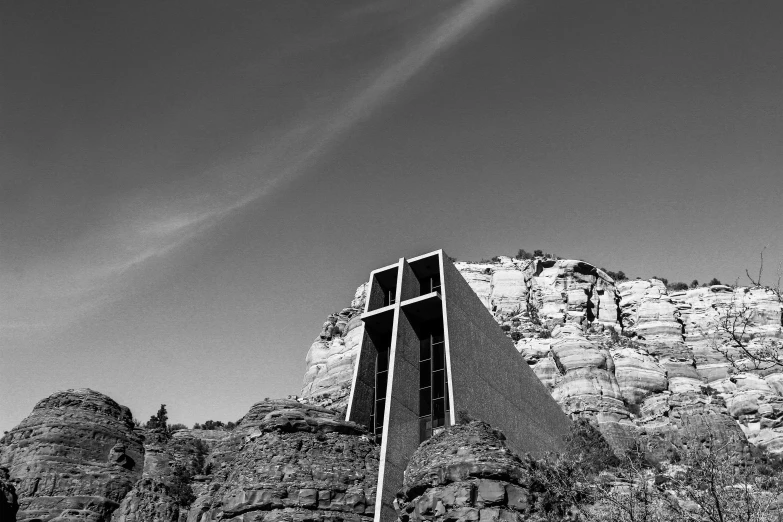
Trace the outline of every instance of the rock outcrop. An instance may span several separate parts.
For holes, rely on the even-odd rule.
[[[751,350],[760,348],[766,341],[783,338],[783,308],[773,293],[760,288],[734,288],[722,285],[670,292],[660,279],[615,282],[605,271],[582,261],[538,258],[525,260],[501,256],[490,262],[454,264],[509,337],[515,341],[517,349],[568,414],[592,417],[615,445],[630,441],[655,423],[669,423],[669,415],[675,415],[684,405],[709,400],[711,414],[705,417],[705,427],[722,434],[729,422],[740,429],[752,444],[777,453],[783,453],[783,368],[756,369],[746,365],[715,325],[729,311],[744,310],[749,322],[744,336]],[[352,375],[350,369],[361,340],[360,306],[342,311],[346,328],[325,328],[308,355],[308,367],[302,392],[305,399],[339,408],[346,405]],[[678,404],[659,416],[647,405]],[[364,284],[356,290],[353,304],[363,302]],[[735,354],[735,365],[728,361],[722,351]]]
[[[187,522],[205,522],[217,519],[249,520],[329,520],[370,521],[373,515],[379,460],[379,448],[359,425],[341,420],[335,411],[290,400],[263,401],[253,406],[229,437],[217,444],[211,457],[213,472],[203,492],[190,508]]]
[[[399,521],[489,520],[522,521],[533,510],[535,502],[529,487],[530,483],[528,471],[521,459],[506,447],[503,434],[482,422],[476,421],[450,427],[421,444],[413,456],[405,472],[403,489],[397,502]]]
[[[358,287],[350,307],[344,309],[338,313],[330,315],[322,327],[322,330],[308,352],[306,361],[307,367],[302,394],[313,403],[342,409],[347,403],[355,358],[360,346],[364,331],[363,324],[358,315],[364,310],[366,284]]]
[[[12,521],[16,520],[16,515],[19,508],[18,499],[14,485],[9,481],[10,477],[7,468],[0,468],[0,520],[5,521]]]
[[[134,429],[130,410],[102,394],[88,389],[74,389],[55,393],[37,404],[30,415],[0,440],[0,467],[8,468],[10,477],[16,482],[16,491],[19,501],[18,521],[79,519],[100,522],[108,521],[109,517],[142,474],[143,454],[141,439]]]
[[[162,482],[151,478],[142,478],[125,497],[118,508],[113,514],[112,522],[178,522],[180,515],[180,508],[176,500],[172,495],[168,485]]]

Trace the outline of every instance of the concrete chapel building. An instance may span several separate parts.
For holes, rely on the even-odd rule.
[[[403,484],[403,474],[409,460],[420,444],[438,430],[456,423],[458,411],[502,429],[510,447],[518,453],[540,454],[560,449],[570,426],[569,420],[530,368],[478,297],[442,250],[439,250],[371,271],[363,320],[365,328],[360,351],[356,361],[346,419],[368,426],[381,442],[381,455],[375,515],[375,522],[391,522],[398,518],[392,503]]]

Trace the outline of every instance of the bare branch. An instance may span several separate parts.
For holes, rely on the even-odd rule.
[[[763,257],[764,251],[768,246],[764,246],[760,253],[760,263],[758,275],[757,279],[755,280],[751,277],[747,268],[746,269],[746,274],[748,278],[754,286],[758,286],[758,287],[762,286],[762,278],[764,259]]]

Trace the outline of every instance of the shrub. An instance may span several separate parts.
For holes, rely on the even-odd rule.
[[[517,259],[528,260],[533,258],[533,255],[523,249],[519,249],[516,256],[514,257]]]
[[[539,338],[545,339],[553,337],[552,336],[552,334],[550,330],[548,329],[544,329],[539,332]]]
[[[190,484],[192,477],[191,473],[183,466],[178,464],[174,466],[170,483],[170,494],[181,507],[189,507],[196,498],[194,493]]]
[[[694,279],[691,283],[690,288],[696,288],[700,285],[699,284],[698,280]]]
[[[689,287],[686,283],[682,282],[677,282],[672,284],[671,284],[669,288],[674,291],[683,291],[688,289]]]
[[[712,278],[708,284],[708,286],[719,285],[721,285],[722,284],[720,280],[716,278]]]
[[[544,254],[542,250],[538,249],[535,249],[533,255],[535,257],[544,257]]]
[[[511,330],[511,326],[507,324],[503,324],[505,325],[501,325],[501,330],[507,332]]]
[[[520,332],[516,332],[516,331],[511,333],[511,338],[514,342],[518,342],[522,337],[522,335]]]

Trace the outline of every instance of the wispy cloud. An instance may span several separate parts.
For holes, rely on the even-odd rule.
[[[213,166],[205,175],[214,183],[210,191],[170,201],[158,212],[145,211],[133,220],[123,220],[84,240],[69,256],[44,261],[21,275],[17,273],[0,273],[0,284],[12,289],[13,298],[1,305],[2,320],[0,331],[26,331],[35,326],[69,321],[78,316],[89,312],[120,295],[129,274],[153,260],[168,254],[184,243],[200,235],[230,214],[274,192],[305,173],[315,160],[341,139],[353,128],[394,97],[401,88],[435,59],[505,4],[509,0],[467,0],[454,7],[435,27],[427,27],[358,84],[348,89],[349,94],[331,110],[321,108],[299,119],[284,133],[271,142],[265,142],[258,152],[241,156],[231,162]],[[68,313],[62,312],[63,302],[68,302]],[[389,8],[383,1],[374,8]]]

